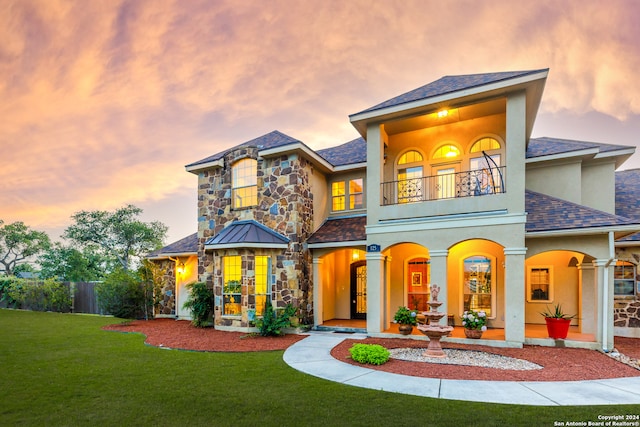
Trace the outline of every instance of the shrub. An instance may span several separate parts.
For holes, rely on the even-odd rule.
[[[209,321],[210,317],[214,310],[214,298],[213,291],[207,287],[206,283],[202,282],[197,282],[187,285],[190,292],[189,297],[182,307],[184,307],[190,310],[192,318],[192,324],[197,327],[205,327]]]
[[[382,365],[388,361],[390,354],[386,348],[377,344],[365,344],[359,343],[353,345],[349,350],[352,359],[363,364]]]
[[[277,336],[282,334],[284,328],[291,326],[291,317],[295,316],[296,312],[296,309],[293,305],[289,304],[283,309],[278,310],[279,314],[274,309],[269,298],[267,298],[262,318],[256,319],[256,325],[260,330],[260,336]]]
[[[63,283],[59,282],[54,279],[40,280],[28,280],[16,278],[7,278],[0,281],[0,290],[2,300],[6,302],[9,307],[26,309],[37,311],[47,311],[70,312],[72,301],[69,287]]]
[[[145,289],[139,278],[134,274],[120,268],[109,274],[102,283],[97,284],[96,291],[99,307],[107,314],[111,314],[117,317],[126,319],[139,318],[143,317],[145,312]]]

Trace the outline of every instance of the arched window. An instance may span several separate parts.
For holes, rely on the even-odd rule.
[[[411,150],[406,152],[402,155],[398,161],[399,165],[411,163],[414,163],[423,161],[423,157],[421,153],[415,150]]]
[[[232,196],[234,208],[245,208],[257,205],[257,162],[255,159],[245,158],[235,163],[232,167]]]
[[[446,144],[441,146],[434,152],[433,159],[454,159],[460,156],[460,150],[454,145]]]
[[[470,150],[471,153],[501,149],[501,144],[495,139],[490,137],[486,137],[478,140],[473,144]]]
[[[397,177],[398,195],[398,203],[407,203],[416,202],[424,200],[423,183],[423,164],[422,166],[423,157],[421,153],[415,150],[410,150],[401,155],[398,161]]]

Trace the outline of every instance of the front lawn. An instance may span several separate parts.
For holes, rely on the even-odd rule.
[[[102,331],[101,326],[120,321],[113,318],[0,309],[0,425],[185,426],[367,426],[406,425],[455,426],[530,425],[553,426],[555,421],[598,421],[598,415],[637,414],[639,408],[632,406],[565,407],[534,407],[463,402],[424,398],[350,387],[305,375],[287,366],[282,360],[282,351],[255,353],[212,353],[166,350],[144,345],[142,335]]]

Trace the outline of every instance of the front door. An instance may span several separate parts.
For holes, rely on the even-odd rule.
[[[366,261],[359,261],[351,264],[351,319],[366,319],[366,307],[367,303],[366,298],[366,278],[367,274],[366,269]]]

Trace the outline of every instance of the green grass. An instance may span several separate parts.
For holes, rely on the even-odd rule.
[[[554,421],[595,421],[600,414],[636,414],[639,408],[632,406],[563,407],[534,407],[463,402],[424,398],[351,387],[305,375],[287,366],[282,360],[282,352],[242,353],[237,354],[192,352],[160,349],[144,345],[142,335],[102,331],[100,326],[118,322],[118,319],[78,315],[0,310],[0,425],[101,426],[199,426],[381,426],[428,425],[433,426],[554,425]]]

